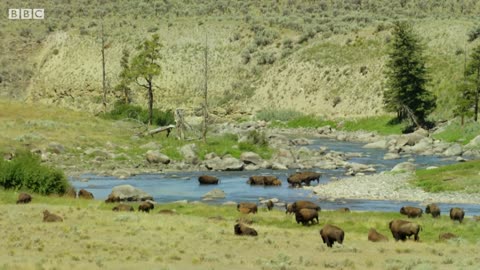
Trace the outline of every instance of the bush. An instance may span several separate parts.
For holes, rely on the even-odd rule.
[[[261,52],[258,57],[257,62],[258,66],[259,65],[273,64],[276,60],[275,53],[273,52]]]
[[[38,156],[28,152],[20,152],[18,156],[11,161],[0,159],[0,185],[6,189],[12,189],[17,190],[26,189],[43,195],[56,194],[64,194],[69,187],[70,186],[64,173],[60,170],[50,167],[42,165]]]
[[[149,115],[148,110],[143,109],[139,106],[117,102],[112,110],[104,115],[104,118],[109,119],[118,120],[130,118],[131,119],[135,119],[141,122],[146,124],[148,123]],[[153,117],[152,124],[160,126],[164,126],[169,125],[174,123],[174,116],[172,110],[163,111],[153,108]]]

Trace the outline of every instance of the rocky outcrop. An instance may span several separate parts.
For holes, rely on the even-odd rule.
[[[259,155],[253,152],[243,152],[240,157],[240,160],[247,164],[261,165],[264,161]]]
[[[165,164],[169,164],[170,162],[170,158],[167,156],[157,151],[149,150],[146,154],[146,159],[149,163],[153,163],[157,164],[160,163]]]
[[[111,198],[118,198],[118,201],[138,201],[153,200],[153,197],[149,194],[142,190],[134,187],[130,185],[120,185],[112,188],[112,191],[109,196]]]
[[[443,154],[448,157],[455,156],[459,156],[463,153],[463,149],[461,145],[459,144],[454,144],[447,148]]]
[[[206,160],[204,164],[209,170],[222,171],[240,171],[244,169],[244,163],[241,161],[237,159],[230,156],[227,156],[222,158],[218,157],[213,158],[209,160]]]
[[[416,167],[414,163],[408,162],[403,162],[398,164],[390,171],[395,172],[414,172]]]
[[[195,164],[198,162],[198,158],[197,154],[198,150],[196,144],[189,144],[182,146],[179,150],[179,152],[183,155],[184,161],[188,163]]]
[[[226,197],[225,194],[225,192],[219,189],[213,189],[202,196],[203,200],[207,200],[222,199]]]

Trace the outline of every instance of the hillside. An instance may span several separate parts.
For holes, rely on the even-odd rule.
[[[382,103],[383,73],[392,22],[401,19],[413,21],[416,31],[424,40],[432,80],[429,87],[439,98],[436,118],[451,116],[452,92],[458,79],[462,77],[464,56],[474,44],[466,43],[467,33],[474,27],[480,13],[480,2],[472,0],[459,1],[451,0],[426,2],[421,0],[377,1],[358,0],[305,2],[301,1],[138,1],[64,1],[41,0],[37,1],[23,1],[24,6],[41,7],[46,9],[46,20],[1,20],[0,96],[9,97],[95,112],[101,111],[101,89],[102,81],[100,43],[100,27],[103,21],[107,35],[106,64],[109,89],[113,89],[118,80],[122,49],[129,49],[132,55],[135,48],[141,41],[155,33],[160,35],[163,46],[162,75],[154,82],[159,88],[155,90],[156,108],[183,108],[192,109],[200,107],[200,90],[203,85],[203,59],[205,35],[208,39],[210,69],[209,74],[210,104],[218,114],[240,111],[252,112],[265,108],[285,108],[329,117],[364,116],[383,114]],[[145,95],[141,89],[135,89],[134,101],[145,105]],[[18,1],[1,1],[0,6],[3,10],[18,6]],[[115,93],[111,92],[108,97],[110,106],[115,100]]]

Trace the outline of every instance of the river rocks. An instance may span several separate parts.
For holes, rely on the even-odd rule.
[[[395,172],[411,172],[415,171],[416,166],[414,163],[408,162],[403,162],[398,164],[390,171]]]
[[[240,157],[240,160],[244,162],[246,164],[260,165],[261,164],[264,162],[262,158],[257,154],[253,152],[243,152]]]
[[[332,129],[330,125],[325,126],[321,127],[320,127],[316,130],[318,134],[323,135],[327,135],[331,133],[332,133]]]
[[[453,144],[442,154],[448,157],[453,156],[458,156],[462,154],[463,150],[461,145],[459,144]]]
[[[377,171],[372,167],[368,165],[357,163],[351,162],[353,163],[346,163],[345,165],[346,173],[344,174],[349,175],[355,175],[361,172],[373,172]]]
[[[410,148],[410,151],[414,153],[420,154],[424,154],[424,155],[428,154],[432,154],[433,140],[430,138],[424,138],[420,140],[420,141]]]
[[[110,193],[109,198],[118,198],[118,200],[123,201],[138,201],[153,200],[153,197],[149,194],[142,190],[134,187],[130,185],[120,185],[112,188],[112,192]]]
[[[273,170],[286,170],[288,169],[286,165],[276,162],[273,162],[271,168]]]
[[[206,160],[204,164],[209,170],[222,171],[239,171],[243,170],[244,166],[243,162],[237,159],[230,156],[227,156],[222,158],[218,157],[208,160]]]
[[[204,155],[204,160],[208,160],[212,159],[216,157],[218,157],[218,155],[216,153],[212,152],[208,153]]]
[[[149,163],[153,163],[157,164],[160,163],[165,164],[169,164],[170,162],[170,158],[167,156],[157,151],[149,150],[146,154],[146,159]]]
[[[364,145],[363,148],[375,148],[386,149],[388,147],[387,142],[386,140],[380,140],[375,142],[374,142]]]
[[[383,159],[386,160],[400,159],[402,157],[399,154],[395,153],[387,153],[385,154]]]
[[[203,200],[207,200],[222,199],[226,197],[225,194],[225,192],[219,189],[213,189],[202,196]]]
[[[290,144],[293,145],[308,145],[312,144],[312,141],[305,138],[298,138],[290,140]]]
[[[189,144],[182,146],[179,150],[179,152],[183,155],[184,159],[185,162],[195,164],[198,162],[197,151],[198,151],[197,148],[196,144]]]

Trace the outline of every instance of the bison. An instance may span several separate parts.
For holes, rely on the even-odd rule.
[[[124,204],[120,204],[112,208],[112,211],[134,211],[134,210],[133,206]]]
[[[274,204],[270,199],[266,204],[268,210],[271,211],[274,205]]]
[[[293,203],[287,203],[289,204],[285,204],[285,205],[286,212],[284,213],[289,214],[294,213],[293,208]]]
[[[119,196],[116,196],[112,194],[109,194],[106,200],[105,199],[105,203],[109,203],[120,202],[121,200]]]
[[[368,233],[368,241],[375,242],[383,242],[388,241],[388,238],[384,235],[378,232],[373,228],[371,228]]]
[[[78,194],[78,198],[83,199],[94,199],[94,197],[92,193],[84,189],[80,189],[82,190],[79,190]]]
[[[298,210],[306,208],[313,209],[317,211],[320,211],[321,209],[318,205],[310,201],[298,200],[300,201],[297,201],[292,204],[292,208],[293,212],[297,212]]]
[[[423,212],[424,211],[420,208],[409,206],[405,206],[400,209],[400,213],[407,216],[408,218],[412,218],[421,217]]]
[[[328,224],[327,224],[320,230],[320,234],[323,241],[323,243],[327,244],[327,246],[331,248],[333,245],[335,241],[342,245],[343,242],[345,233],[342,229],[336,226]]]
[[[140,211],[144,212],[149,213],[149,211],[154,209],[154,204],[149,201],[146,201],[144,202],[138,206],[138,211]]]
[[[426,206],[425,213],[427,214],[431,214],[433,218],[441,217],[440,216],[440,212],[441,214],[440,208],[435,204],[429,204]]]
[[[273,176],[251,176],[247,182],[248,184],[253,185],[276,186],[279,186],[283,183],[277,177]]]
[[[16,202],[18,204],[26,204],[31,202],[32,198],[33,197],[29,194],[25,193],[20,193]]]
[[[200,175],[198,179],[199,183],[203,185],[204,184],[216,184],[214,185],[218,184],[219,180],[217,177],[213,176],[205,175]]]
[[[245,225],[241,223],[238,223],[234,225],[234,231],[235,235],[240,235],[253,236],[257,236],[258,234],[256,230]]]
[[[315,181],[319,182],[319,179],[321,175],[320,173],[312,172],[298,172],[291,175],[287,178],[287,182],[293,187],[299,186],[297,187],[299,187],[303,184],[309,186],[311,181]]]
[[[55,214],[51,213],[47,210],[44,210],[43,213],[43,222],[61,222],[64,220],[61,217]]]
[[[344,213],[349,213],[350,211],[351,210],[347,207],[341,207],[343,208],[339,208],[335,211],[339,212]]]
[[[242,202],[237,204],[237,210],[241,212],[242,213],[248,214],[249,213],[253,213],[253,214],[257,213],[258,209],[258,208],[256,203],[246,202]]]
[[[450,219],[454,221],[457,220],[458,220],[461,224],[464,218],[465,213],[463,209],[455,207],[450,209]]]
[[[318,214],[318,212],[314,209],[304,208],[295,212],[295,217],[297,224],[302,223],[303,226],[307,225],[311,222],[313,224],[315,224],[315,219],[317,224],[319,223]]]
[[[416,241],[420,240],[418,235],[421,229],[421,226],[415,223],[403,220],[393,220],[389,223],[389,227],[391,231],[393,236],[396,241],[400,240],[405,241],[407,236],[409,237],[414,234],[414,240]]]

